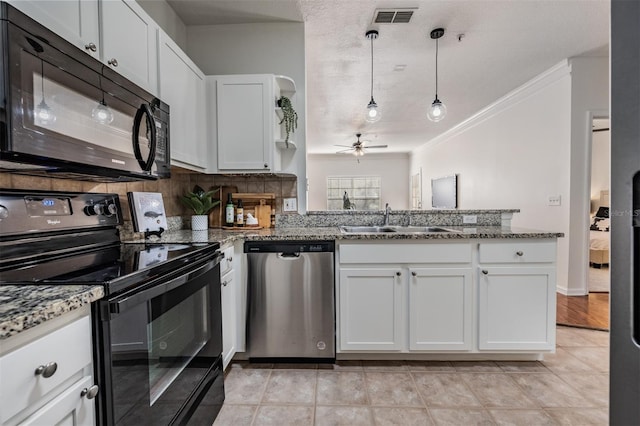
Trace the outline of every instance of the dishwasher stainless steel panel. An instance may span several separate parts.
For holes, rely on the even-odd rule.
[[[250,358],[323,359],[335,359],[334,266],[334,242],[330,241],[272,242],[245,242],[248,264],[247,352]]]

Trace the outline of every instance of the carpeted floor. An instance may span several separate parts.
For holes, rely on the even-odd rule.
[[[609,266],[602,266],[601,268],[597,268],[589,267],[589,292],[610,292],[610,287]]]

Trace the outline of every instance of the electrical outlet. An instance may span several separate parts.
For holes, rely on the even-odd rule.
[[[285,198],[283,202],[283,211],[297,211],[297,199],[295,198]]]
[[[477,222],[477,216],[475,215],[463,215],[463,224],[476,224]]]
[[[553,196],[549,196],[548,199],[548,206],[560,206],[561,204],[561,196],[559,195],[555,195]]]

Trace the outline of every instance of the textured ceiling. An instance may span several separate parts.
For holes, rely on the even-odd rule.
[[[565,58],[582,55],[601,56],[608,54],[609,21],[609,2],[604,0],[447,0],[242,0],[228,1],[168,0],[187,25],[215,23],[263,22],[301,20],[305,21],[307,84],[307,153],[333,153],[338,149],[332,144],[352,144],[358,131],[373,144],[389,144],[388,152],[407,152],[449,129],[507,93]],[[427,121],[426,110],[433,100],[435,87],[435,42],[429,38],[430,30],[441,26],[447,31],[439,43],[439,97],[448,107],[448,115],[440,123]],[[364,113],[370,98],[370,42],[363,36],[368,28],[378,29],[380,36],[374,43],[374,97],[382,112],[382,120],[372,124],[364,122]],[[416,7],[411,23],[371,25],[376,8],[395,8]],[[405,66],[403,71],[394,70],[397,65]]]

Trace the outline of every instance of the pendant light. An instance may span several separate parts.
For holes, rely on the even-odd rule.
[[[38,124],[46,126],[54,123],[57,118],[55,114],[51,108],[47,105],[45,101],[44,86],[44,62],[41,57],[41,79],[42,99],[40,103],[36,106],[34,110],[35,114],[38,119]]]
[[[365,33],[366,38],[371,41],[371,100],[367,106],[366,121],[372,123],[377,122],[381,117],[379,108],[373,97],[374,71],[373,68],[373,40],[377,39],[379,34],[377,30],[370,30]]]
[[[438,39],[444,35],[445,30],[442,28],[436,28],[430,32],[430,37],[436,41],[435,82],[435,99],[431,105],[428,111],[428,117],[430,121],[437,122],[441,120],[445,117],[447,111],[446,107],[438,98]]]
[[[112,123],[114,119],[114,115],[111,109],[107,105],[104,99],[104,92],[102,89],[101,81],[101,77],[99,74],[99,80],[100,88],[102,95],[102,99],[97,106],[93,108],[92,113],[92,118],[99,123],[104,124],[108,124]]]

